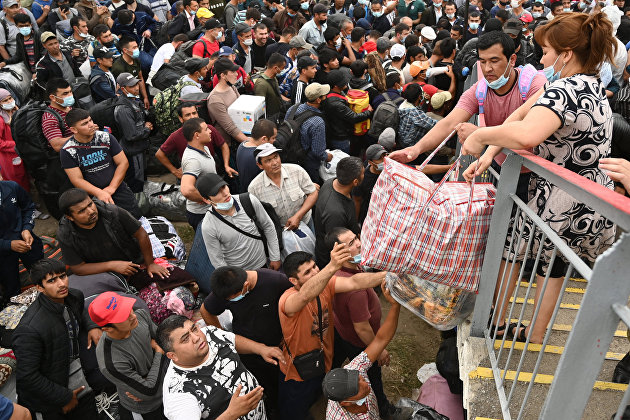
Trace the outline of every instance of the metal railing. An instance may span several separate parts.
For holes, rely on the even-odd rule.
[[[626,232],[630,232],[630,200],[551,162],[524,151],[515,152],[505,149],[508,156],[498,175],[494,170],[489,171],[498,181],[497,198],[492,219],[471,329],[471,336],[484,337],[504,419],[525,419],[538,418],[547,420],[580,419],[583,414],[620,320],[630,324],[630,309],[626,306],[630,292],[630,234],[625,233],[606,251],[598,257],[592,268],[570,249],[562,238],[516,195],[517,185],[522,167],[527,168],[603,216]],[[549,342],[554,324],[562,307],[562,301],[569,282],[576,277],[586,279],[586,288],[554,373],[551,385],[541,398],[541,389],[534,390],[544,354],[556,352],[559,346],[551,346]],[[532,307],[528,305],[536,288],[541,297],[549,290],[560,290],[541,344],[532,344],[532,332],[541,313],[542,298]],[[536,283],[536,273],[541,261],[542,243],[548,241],[551,254],[549,268],[562,257],[569,264],[561,278],[550,279],[550,269]],[[514,320],[522,327],[529,325],[526,340],[523,344],[496,329],[492,332],[490,327],[506,320],[508,324]],[[617,419],[630,401],[630,391],[626,391],[620,404]],[[536,413],[532,412],[530,399],[535,392]],[[539,247],[532,246],[535,235],[542,239]],[[524,278],[527,260],[531,274]],[[549,304],[543,310],[548,318]]]

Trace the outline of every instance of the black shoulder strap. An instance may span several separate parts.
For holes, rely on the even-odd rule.
[[[66,130],[66,126],[65,122],[59,113],[58,113],[53,109],[47,106],[46,106],[43,112],[47,112],[53,115],[54,115],[58,122],[60,128],[62,132],[62,135]]]
[[[319,334],[320,340],[323,348],[323,332],[322,315],[322,311],[321,302],[318,294],[318,296],[316,297],[318,309]]]
[[[250,195],[248,192],[240,193],[238,197],[244,210],[247,215],[254,223],[258,231],[260,236],[260,240],[262,240],[264,247],[265,254],[269,257],[269,253],[268,249],[267,240],[264,229],[261,225],[259,221],[252,203]]]
[[[235,230],[243,235],[244,235],[253,239],[259,240],[263,240],[263,238],[259,236],[254,235],[239,228],[235,225],[224,218],[213,208],[209,211],[221,221]]]
[[[296,117],[294,119],[297,123],[301,125],[302,124],[307,120],[312,117],[320,115],[320,114],[314,111],[310,110],[307,110],[301,113]]]

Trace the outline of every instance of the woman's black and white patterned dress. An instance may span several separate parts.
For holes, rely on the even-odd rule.
[[[561,121],[561,125],[547,140],[535,147],[533,153],[558,165],[562,166],[610,189],[614,187],[612,180],[598,167],[599,159],[609,157],[612,137],[612,110],[606,97],[604,87],[596,75],[577,74],[557,81],[547,85],[544,93],[533,106],[542,106],[554,112]],[[529,186],[529,205],[569,246],[573,251],[585,261],[591,263],[608,247],[613,244],[615,236],[615,228],[614,224],[545,179],[532,173]],[[548,269],[553,247],[550,241],[546,240],[541,255],[539,274]],[[536,230],[533,249],[529,255],[535,258],[542,235],[540,230]],[[529,237],[531,225],[524,228],[524,239],[520,249],[521,259],[525,248],[526,241]],[[551,276],[560,276],[565,275],[555,273]],[[558,251],[556,261],[561,256]],[[522,218],[518,224],[522,226]]]

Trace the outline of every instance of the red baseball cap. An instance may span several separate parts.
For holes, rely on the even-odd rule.
[[[530,23],[533,21],[533,17],[529,14],[524,14],[519,18],[522,22],[526,23]]]
[[[93,322],[100,326],[103,326],[110,323],[119,323],[124,321],[128,318],[135,303],[135,299],[123,296],[120,295],[114,292],[104,292],[95,298],[89,306],[88,311]]]

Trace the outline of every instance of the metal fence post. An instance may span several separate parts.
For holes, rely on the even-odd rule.
[[[616,303],[626,305],[630,290],[630,284],[627,280],[627,276],[630,271],[630,234],[624,233],[616,243],[599,257],[596,261],[580,307],[559,362],[555,376],[541,412],[540,419],[547,420],[577,419],[581,418],[611,342],[620,319],[611,306]]]
[[[493,303],[493,295],[499,272],[501,259],[507,234],[514,201],[508,197],[515,193],[523,161],[521,156],[504,149],[509,154],[502,166],[497,192],[497,196],[491,222],[478,291],[471,327],[471,336],[482,337],[487,326],[490,310]]]

